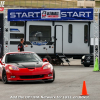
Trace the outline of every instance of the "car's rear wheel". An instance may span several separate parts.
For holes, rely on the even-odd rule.
[[[91,65],[88,64],[84,64],[85,67],[89,67]]]
[[[6,74],[6,73],[5,69],[2,74],[2,80],[4,84],[7,84],[8,82]]]
[[[43,82],[47,83],[50,83],[54,82],[55,78],[55,70],[53,68],[53,79],[51,80],[47,80]]]

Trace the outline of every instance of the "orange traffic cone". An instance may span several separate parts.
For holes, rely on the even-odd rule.
[[[81,96],[86,96],[90,94],[87,94],[86,84],[84,80],[83,82],[83,85],[82,92]]]

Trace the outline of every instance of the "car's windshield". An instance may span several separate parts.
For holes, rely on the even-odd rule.
[[[5,62],[8,63],[14,63],[27,62],[42,62],[42,61],[38,55],[34,53],[17,53],[15,54],[7,54],[6,57]]]

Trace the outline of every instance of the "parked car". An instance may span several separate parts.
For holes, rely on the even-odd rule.
[[[89,66],[94,64],[94,59],[93,54],[90,54],[82,56],[81,63],[82,64],[86,67],[90,67]]]

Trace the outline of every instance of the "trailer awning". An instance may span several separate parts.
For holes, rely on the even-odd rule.
[[[9,9],[8,12],[8,21],[76,21],[74,20],[79,21],[93,21],[93,8],[80,8],[82,9],[78,8],[64,8],[66,9],[62,8],[64,9]]]

